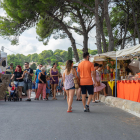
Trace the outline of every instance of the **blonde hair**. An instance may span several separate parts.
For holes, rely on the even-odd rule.
[[[15,83],[13,82],[11,82],[11,85]]]

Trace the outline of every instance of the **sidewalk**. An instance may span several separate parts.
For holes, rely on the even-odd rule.
[[[119,108],[132,114],[138,117],[140,117],[140,103],[136,102],[135,102],[128,100],[123,99],[110,96],[104,97],[106,96],[100,95],[100,101],[108,105]]]

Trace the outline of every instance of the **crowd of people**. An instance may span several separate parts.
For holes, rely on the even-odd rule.
[[[104,95],[107,96],[105,88],[106,86],[102,83],[101,82],[101,77],[100,73],[102,70],[102,65],[97,64],[99,63],[94,63],[94,64],[89,61],[90,56],[89,53],[84,53],[83,56],[84,60],[79,64],[77,68],[76,69],[73,65],[73,61],[69,59],[66,63],[66,68],[63,74],[63,76],[58,72],[57,65],[58,64],[54,63],[52,69],[51,67],[50,72],[47,76],[46,69],[41,63],[35,73],[35,76],[33,82],[32,80],[34,75],[33,70],[29,67],[29,63],[25,61],[25,68],[23,72],[22,69],[20,65],[16,66],[16,68],[11,78],[11,81],[14,77],[14,82],[12,82],[10,88],[8,89],[10,95],[13,90],[14,90],[16,84],[19,96],[20,101],[22,101],[22,91],[23,87],[27,94],[27,100],[25,101],[31,101],[31,94],[33,86],[34,84],[35,92],[35,100],[39,100],[39,96],[41,100],[48,100],[51,92],[53,97],[52,100],[57,100],[56,95],[59,90],[61,96],[64,92],[64,98],[65,100],[67,95],[67,101],[68,107],[67,112],[72,112],[72,109],[73,97],[76,91],[77,97],[76,101],[81,101],[83,102],[84,112],[88,112],[90,111],[89,107],[91,100],[94,104],[99,102],[99,93],[102,89],[104,91]],[[75,79],[77,84],[78,83],[79,87],[77,89],[75,85]],[[86,104],[87,93],[89,94],[88,99]],[[9,68],[9,70],[12,70],[12,63]],[[81,100],[81,96],[82,94],[82,98]]]

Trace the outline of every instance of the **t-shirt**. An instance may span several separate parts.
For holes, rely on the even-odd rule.
[[[22,79],[17,80],[16,78],[21,78],[23,74],[23,71],[19,72],[14,72],[14,77],[15,77],[14,81],[17,81],[22,82],[24,80]]]
[[[27,83],[32,83],[32,76],[26,73],[25,72],[24,78],[24,82]],[[33,71],[30,67],[29,69],[25,69],[24,71],[28,71],[31,75],[33,72]]]
[[[80,85],[93,85],[92,77],[91,76],[91,72],[95,70],[94,67],[93,63],[92,63],[89,61],[85,61],[87,60],[83,61],[78,65],[78,72],[80,72]]]
[[[12,68],[11,70],[9,66],[6,70],[6,74],[13,74],[14,72],[14,70]]]
[[[15,89],[15,87],[12,87],[11,90],[14,91]]]
[[[36,83],[39,83],[39,78],[38,80],[39,73],[42,71],[38,69],[37,68],[35,75],[37,76],[36,81]],[[45,75],[48,75],[46,73],[45,71]]]

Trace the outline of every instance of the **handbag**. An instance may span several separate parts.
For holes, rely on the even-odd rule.
[[[79,87],[78,81],[76,77],[74,77],[73,80],[74,80],[75,88],[78,89]]]

